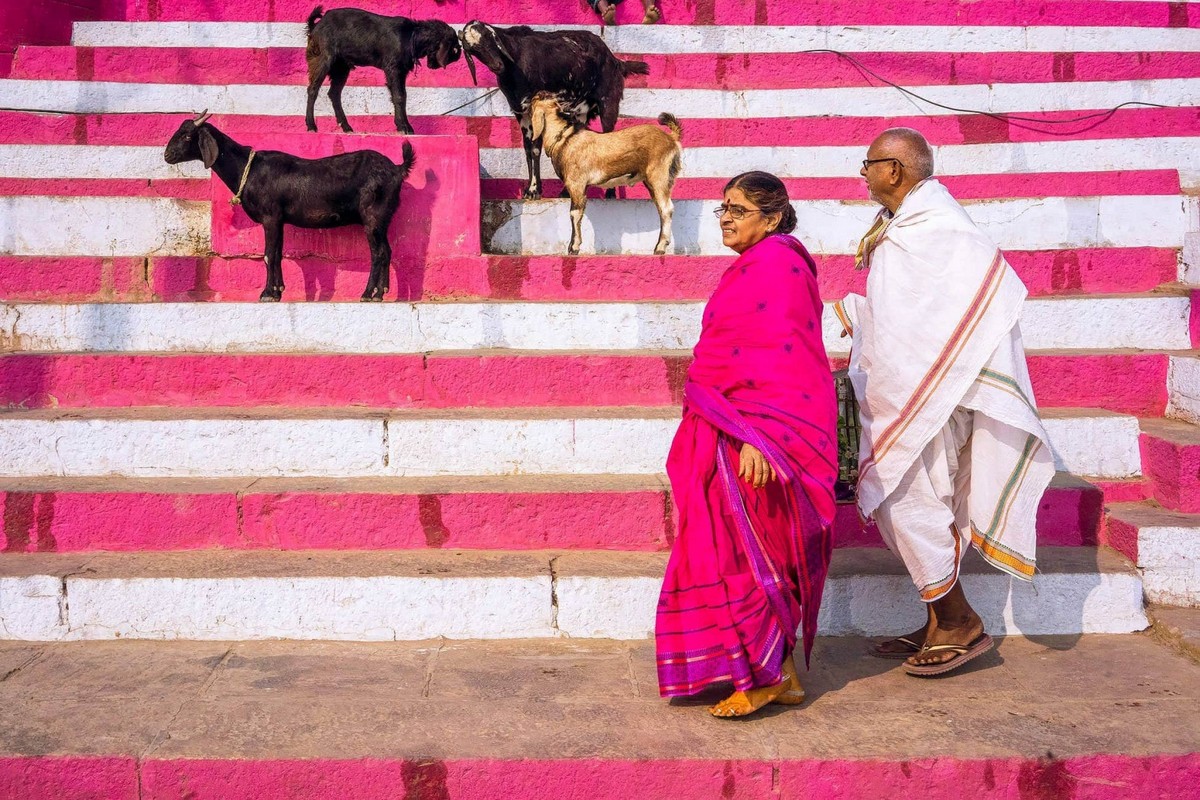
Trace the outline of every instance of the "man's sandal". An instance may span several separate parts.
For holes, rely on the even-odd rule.
[[[868,650],[868,654],[878,658],[888,659],[905,660],[921,651],[922,645],[907,637],[898,637],[875,645]],[[881,649],[884,645],[897,643],[903,646],[906,650],[889,651]]]
[[[956,653],[955,657],[940,663],[925,665],[918,665],[907,663],[903,664],[905,672],[911,675],[926,677],[940,675],[956,670],[971,660],[991,650],[994,646],[994,641],[988,634],[983,633],[969,645],[925,645],[914,657],[919,657],[934,653],[951,652]]]

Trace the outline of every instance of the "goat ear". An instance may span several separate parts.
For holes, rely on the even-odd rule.
[[[495,29],[490,26],[485,26],[492,38],[500,55],[509,62],[514,62],[514,59],[510,56],[497,35]]]
[[[541,106],[536,104],[530,109],[531,125],[531,137],[533,141],[537,141],[543,138],[546,122],[546,112]]]
[[[219,154],[219,146],[209,130],[202,128],[198,132],[198,138],[199,148],[204,166],[210,169],[215,162]]]

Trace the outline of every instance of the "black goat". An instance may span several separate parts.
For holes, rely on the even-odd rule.
[[[410,142],[403,144],[403,164],[397,165],[377,151],[363,150],[317,159],[305,159],[277,151],[257,151],[238,143],[207,122],[207,111],[192,120],[185,120],[169,141],[163,155],[169,165],[197,159],[213,170],[234,194],[233,202],[241,204],[249,218],[264,227],[267,282],[259,301],[280,301],[284,287],[282,271],[283,231],[285,223],[306,228],[329,228],[352,224],[363,224],[371,254],[371,271],[362,301],[381,301],[389,289],[391,250],[387,232],[399,204],[401,185],[411,171],[415,158]]]
[[[523,197],[533,200],[541,198],[540,160],[542,144],[532,136],[529,109],[532,97],[541,90],[561,95],[575,109],[575,118],[583,125],[599,116],[603,132],[613,131],[617,120],[626,76],[649,73],[646,62],[617,59],[599,36],[586,31],[538,32],[527,26],[499,28],[475,20],[464,26],[461,36],[465,56],[473,78],[476,70],[472,58],[477,58],[497,76],[498,85],[520,123],[530,180]]]
[[[306,56],[309,80],[307,96],[306,123],[309,131],[317,131],[314,116],[314,103],[325,77],[330,79],[329,96],[333,106],[336,120],[344,132],[352,132],[341,103],[342,90],[351,71],[360,65],[382,69],[392,99],[396,129],[407,135],[414,134],[406,112],[406,79],[422,57],[430,69],[442,68],[458,59],[461,51],[458,37],[453,28],[441,21],[384,16],[353,8],[337,8],[325,13],[322,6],[317,6],[308,17]]]

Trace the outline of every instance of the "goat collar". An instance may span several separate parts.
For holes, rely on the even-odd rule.
[[[242,205],[241,195],[244,189],[252,163],[256,154],[255,150],[251,148],[245,167],[241,175],[235,195],[230,200],[231,206]]]

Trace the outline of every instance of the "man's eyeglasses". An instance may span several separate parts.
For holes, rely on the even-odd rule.
[[[719,219],[723,217],[727,211],[733,220],[742,220],[748,215],[755,213],[763,213],[761,209],[749,209],[739,206],[730,206],[722,204],[713,210],[713,215]]]
[[[884,157],[886,158],[870,159],[865,159],[861,162],[864,169],[868,168],[870,164],[892,161],[896,162],[903,169],[905,166],[899,159],[891,157]]]

